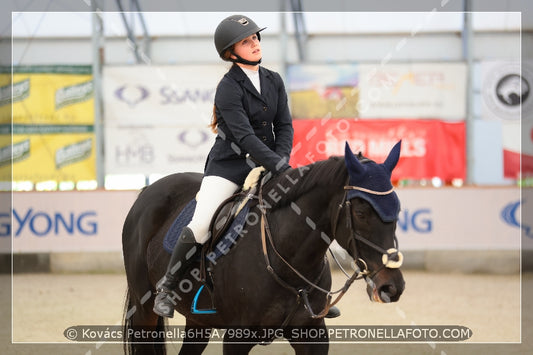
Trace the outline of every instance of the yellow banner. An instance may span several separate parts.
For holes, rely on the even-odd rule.
[[[94,124],[94,107],[92,74],[83,66],[78,71],[72,70],[60,71],[62,67],[32,67],[26,72],[22,72],[22,68],[13,74],[13,124],[40,124],[65,125]]]
[[[11,92],[12,94],[11,85],[11,67],[0,67],[0,181],[11,181],[11,138],[12,140],[11,131]]]
[[[311,119],[328,117],[333,118],[351,118],[358,117],[358,113],[357,105],[359,97],[358,92],[349,87],[331,87],[320,92],[316,90],[294,91],[290,93],[291,101],[291,112],[294,119]]]
[[[79,133],[63,134],[26,135],[13,135],[13,181],[45,181],[49,180],[62,181],[94,180],[96,176],[95,151],[94,133]]]
[[[51,180],[62,181],[96,180],[93,83],[90,66],[27,66],[29,67],[13,67],[13,76],[5,77],[5,72],[0,78],[0,122],[2,135],[12,133],[12,144],[0,144],[0,179],[5,182],[11,171],[9,163],[12,163],[13,181],[31,181],[35,182]],[[11,117],[10,122],[6,122],[6,112],[9,111]],[[4,94],[9,86],[9,96],[5,101]]]
[[[11,73],[4,72],[8,68],[2,68],[2,72],[0,74],[0,124],[2,125],[11,123],[11,92],[12,94],[11,87]]]

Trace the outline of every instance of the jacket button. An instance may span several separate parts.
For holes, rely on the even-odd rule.
[[[267,141],[267,137],[266,136],[262,136],[262,139],[265,143]]]
[[[263,109],[263,111],[267,111],[268,107],[267,109],[267,106],[264,106]]]
[[[262,121],[262,125],[265,126],[267,125],[267,122],[266,121]]]

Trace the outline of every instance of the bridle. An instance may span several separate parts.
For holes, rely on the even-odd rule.
[[[392,193],[394,188],[384,192],[375,191],[355,186],[346,185],[344,188],[345,191],[342,202],[338,208],[334,224],[333,236],[336,238],[336,232],[338,224],[338,219],[343,208],[346,212],[346,218],[347,228],[351,234],[351,238],[349,242],[354,244],[354,254],[353,256],[357,267],[358,267],[357,263],[361,263],[363,268],[362,274],[363,272],[368,279],[373,279],[379,272],[385,268],[395,269],[400,268],[403,262],[403,255],[398,249],[398,241],[396,235],[394,235],[394,248],[390,248],[386,250],[373,242],[361,236],[354,228],[353,217],[351,213],[351,201],[347,197],[347,191],[352,190],[357,190],[376,195],[386,195]],[[373,271],[369,270],[366,262],[359,255],[357,245],[357,241],[361,242],[378,252],[382,254],[382,265],[377,269]]]
[[[348,278],[343,287],[335,291],[327,290],[317,285],[323,274],[326,268],[326,262],[315,281],[310,281],[289,263],[277,250],[274,244],[271,233],[266,214],[266,208],[263,202],[262,189],[264,184],[260,184],[258,195],[258,206],[261,212],[261,235],[263,252],[268,271],[279,284],[296,295],[297,299],[297,306],[286,318],[282,326],[286,325],[295,313],[300,302],[303,299],[305,307],[310,313],[312,318],[322,318],[326,316],[330,308],[337,304],[355,280],[364,279],[369,285],[373,285],[373,279],[379,272],[385,268],[395,269],[400,267],[403,261],[403,257],[402,253],[398,251],[398,242],[396,236],[394,236],[395,248],[390,248],[386,250],[365,238],[355,231],[353,227],[351,208],[351,202],[347,198],[349,190],[359,190],[367,193],[379,195],[385,195],[393,192],[393,188],[385,192],[375,191],[355,186],[350,186],[347,182],[344,188],[345,191],[332,221],[333,231],[333,236],[335,239],[340,216],[344,208],[346,211],[346,219],[347,227],[351,234],[351,238],[349,243],[354,243],[354,272],[351,277],[345,272]],[[267,245],[267,241],[278,258],[287,266],[302,280],[309,286],[305,288],[297,288],[292,286],[280,277],[271,266]],[[382,254],[382,265],[374,271],[370,271],[367,264],[363,258],[359,257],[357,246],[358,241],[363,243]],[[316,315],[310,305],[308,297],[311,287],[327,295],[327,302],[323,310]],[[332,295],[339,294],[333,302]],[[362,270],[358,265],[362,265]]]

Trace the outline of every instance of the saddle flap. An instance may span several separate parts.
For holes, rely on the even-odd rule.
[[[236,212],[239,206],[241,199],[239,198],[240,194],[236,194],[231,197],[222,203],[217,210],[211,222],[209,231],[210,230],[212,234],[211,242],[212,244],[216,242],[232,223],[235,218]]]

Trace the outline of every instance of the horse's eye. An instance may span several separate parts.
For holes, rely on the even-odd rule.
[[[359,219],[363,219],[365,216],[365,214],[361,211],[354,211],[355,217]]]

